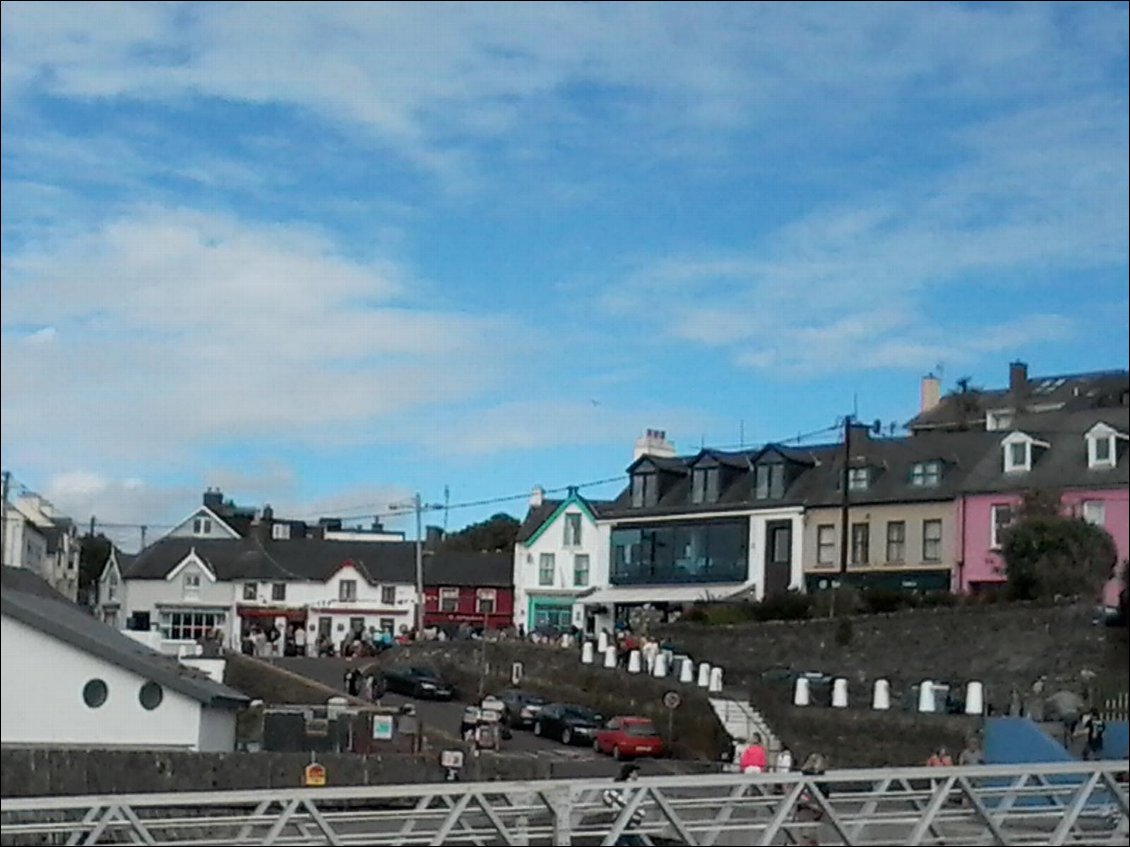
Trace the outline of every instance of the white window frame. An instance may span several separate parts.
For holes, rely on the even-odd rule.
[[[286,602],[287,586],[285,582],[273,582],[271,585],[271,602]],[[279,593],[277,589],[281,588],[281,596],[275,596]]]
[[[916,487],[936,487],[940,484],[941,478],[941,463],[937,461],[926,461],[914,464],[911,477],[911,484]]]
[[[226,613],[222,611],[199,609],[165,609],[158,612],[158,624],[163,640],[178,642],[193,642],[199,637],[214,629],[224,627],[227,619]]]
[[[556,567],[555,554],[551,552],[544,552],[539,555],[538,564],[538,587],[554,587],[556,580]],[[548,573],[548,579],[545,578]]]
[[[106,589],[106,602],[116,602],[117,590],[119,583],[116,574],[111,573],[106,580],[107,591]]]
[[[816,548],[817,548],[816,561],[817,567],[831,567],[835,565],[836,547],[837,543],[836,528],[835,524],[819,524],[817,530]],[[830,537],[830,541],[825,541],[822,537],[826,529]],[[825,552],[828,553],[825,559]]]
[[[475,608],[477,614],[486,615],[496,614],[497,608],[497,590],[493,588],[479,588],[476,592],[476,597]],[[489,608],[484,608],[484,603],[489,603]]]
[[[939,518],[933,519],[924,519],[922,526],[922,561],[925,563],[941,563],[943,554],[944,525],[943,520]],[[927,549],[930,544],[937,544],[937,555],[933,557],[928,556]],[[938,531],[937,538],[931,538],[928,534],[927,527],[936,526]]]
[[[212,526],[212,522],[210,517],[203,515],[199,515],[194,518],[193,525],[193,536],[206,536],[211,534]]]
[[[564,541],[563,543],[566,548],[573,548],[581,546],[582,542],[583,528],[583,515],[579,512],[567,512],[564,515],[563,525]]]
[[[258,601],[258,584],[253,582],[243,583],[242,594],[242,599],[246,602]]]
[[[459,611],[460,589],[457,587],[441,587],[438,592],[437,599],[437,610],[441,612],[454,613]]]
[[[381,605],[396,605],[396,586],[381,586]]]
[[[849,491],[864,491],[869,488],[870,478],[870,467],[849,468],[848,485]]]
[[[990,528],[990,548],[995,551],[1001,550],[1001,542],[1000,533],[1015,522],[1016,514],[1016,505],[1011,503],[1000,503],[991,505],[990,514],[991,519]],[[1009,519],[1008,523],[1002,525],[998,518],[998,512],[1002,510],[1008,510],[1009,514]]]
[[[339,589],[338,598],[339,602],[356,602],[357,598],[357,581],[344,579],[339,581]]]
[[[1081,505],[1080,510],[1080,515],[1083,520],[1090,524],[1101,528],[1105,528],[1105,501],[1101,500],[1084,500]]]
[[[287,523],[274,523],[272,526],[272,540],[289,540],[291,537],[291,526]]]
[[[1014,419],[1014,411],[1011,409],[1000,409],[990,411],[986,413],[986,430],[991,431],[998,431],[1010,429],[1012,427]]]
[[[591,579],[591,559],[589,554],[585,553],[574,554],[573,561],[573,587],[588,587]],[[583,559],[585,567],[583,571],[579,568],[579,564]],[[583,581],[578,578],[582,572],[584,576]]]
[[[199,597],[201,582],[201,575],[197,572],[193,572],[184,574],[182,583],[183,587],[182,594],[185,598],[192,598]]]

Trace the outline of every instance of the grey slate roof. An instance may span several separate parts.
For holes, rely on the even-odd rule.
[[[26,569],[8,566],[3,566],[0,581],[0,588],[3,592],[16,591],[68,603],[71,602],[37,574]]]
[[[1005,473],[1001,441],[1010,433],[1005,431],[986,433],[993,437],[991,447],[972,470],[962,487],[969,493],[1022,490],[1035,488],[1070,489],[1127,487],[1130,483],[1130,450],[1125,440],[1116,443],[1118,461],[1114,468],[1092,469],[1088,467],[1087,447],[1084,434],[1097,423],[1102,422],[1125,434],[1130,432],[1130,407],[1111,408],[1041,414],[1018,420],[1012,431],[1020,431],[1036,439],[1051,444],[1049,448],[1035,450],[1031,471]]]
[[[953,393],[944,396],[939,404],[929,411],[921,413],[907,423],[909,429],[914,430],[954,428],[962,421],[961,404],[963,400],[973,405],[965,423],[983,425],[986,411],[1006,408],[1019,409],[1026,405],[1063,404],[1063,411],[1079,411],[1090,408],[1118,406],[1124,402],[1122,398],[1130,387],[1130,371],[1124,370],[1105,371],[1036,377],[1029,378],[1025,390],[1016,395],[1007,388],[975,391],[963,398]]]
[[[139,553],[129,566],[122,565],[125,579],[164,579],[194,550],[220,581],[326,581],[347,562],[358,569],[370,584],[384,582],[415,583],[415,543],[410,541],[336,541],[310,538],[260,543],[255,539],[198,540],[182,538],[163,538]],[[439,550],[425,555],[425,584],[508,586],[512,583],[512,557],[509,553],[499,554]]]
[[[59,640],[79,650],[109,662],[209,706],[235,708],[248,702],[249,698],[234,689],[216,682],[206,675],[152,650],[97,619],[73,603],[53,598],[43,590],[28,583],[25,577],[8,574],[9,568],[4,568],[4,582],[0,602],[2,612],[29,627]]]

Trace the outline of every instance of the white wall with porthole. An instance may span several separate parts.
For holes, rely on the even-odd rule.
[[[3,693],[0,703],[2,714],[2,744],[78,744],[94,746],[166,746],[196,749],[200,743],[204,709],[200,702],[81,650],[5,615],[2,619],[0,677]]]

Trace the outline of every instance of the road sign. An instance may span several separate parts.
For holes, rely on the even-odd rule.
[[[312,762],[304,768],[304,785],[307,787],[322,787],[326,785],[326,770],[324,766],[316,762]]]
[[[663,695],[662,702],[666,708],[673,711],[681,705],[681,697],[676,691],[669,691]]]

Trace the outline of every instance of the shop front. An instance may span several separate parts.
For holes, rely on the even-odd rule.
[[[575,598],[558,596],[551,597],[541,596],[530,596],[529,601],[527,623],[527,632],[568,632],[574,624],[574,608]]]

